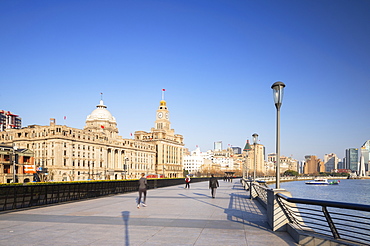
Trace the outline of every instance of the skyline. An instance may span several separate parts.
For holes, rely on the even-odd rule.
[[[230,145],[243,148],[247,138],[252,142],[252,133],[258,133],[260,141],[266,148],[266,155],[275,152],[276,110],[273,101],[271,85],[278,80],[286,84],[281,112],[281,154],[302,161],[305,155],[315,155],[322,159],[325,154],[334,153],[342,159],[347,148],[358,148],[370,138],[369,111],[367,107],[370,88],[370,21],[368,1],[265,1],[261,2],[243,1],[226,2],[222,1],[155,1],[59,1],[0,1],[1,56],[0,61],[0,109],[10,111],[22,117],[22,125],[49,125],[49,118],[56,118],[57,123],[82,129],[88,116],[99,103],[101,92],[106,106],[116,119],[120,135],[127,139],[137,130],[149,131],[154,125],[155,114],[162,96],[161,90],[166,89],[165,98],[171,117],[171,127],[184,136],[185,145],[191,152],[198,145],[202,151],[213,149],[213,142],[222,141],[224,148]]]

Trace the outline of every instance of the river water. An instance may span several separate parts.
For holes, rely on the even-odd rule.
[[[370,205],[370,179],[339,179],[340,182],[339,185],[307,185],[304,183],[308,181],[303,181],[281,182],[280,187],[290,192],[294,198],[300,198],[332,201],[352,203],[363,204]],[[275,183],[269,186],[275,189]],[[332,180],[337,180],[335,179],[329,179]]]

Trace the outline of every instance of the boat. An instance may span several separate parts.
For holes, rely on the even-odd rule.
[[[317,178],[319,179],[314,179],[313,181],[305,182],[306,184],[311,185],[338,185],[339,183],[340,182],[336,180],[332,181],[328,181],[327,179]]]
[[[341,181],[337,180],[332,180],[334,181],[330,181],[329,184],[332,185],[339,185],[339,182]]]

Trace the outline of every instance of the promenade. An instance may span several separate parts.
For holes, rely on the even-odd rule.
[[[184,185],[148,190],[147,207],[136,208],[137,192],[93,199],[22,210],[0,214],[0,245],[32,245],[36,246],[51,245],[56,246],[63,245],[122,245],[126,246],[143,245],[147,246],[164,245],[194,245],[198,246],[221,245],[264,245],[297,245],[287,232],[272,232],[267,225],[266,211],[256,200],[250,200],[248,192],[243,189],[238,179],[232,183],[219,180],[220,186],[217,190],[216,198],[212,200],[208,186],[208,182],[192,183],[190,189],[184,189]]]

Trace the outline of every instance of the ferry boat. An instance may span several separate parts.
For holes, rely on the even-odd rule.
[[[340,180],[339,182],[338,180],[328,181],[327,179],[323,179],[321,178],[319,179],[314,179],[313,181],[305,182],[306,184],[311,185],[339,185]]]

